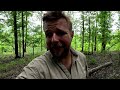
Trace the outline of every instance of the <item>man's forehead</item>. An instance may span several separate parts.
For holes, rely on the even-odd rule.
[[[44,29],[51,28],[57,28],[64,29],[69,28],[67,21],[64,19],[60,19],[56,21],[51,21],[46,23],[45,21],[44,25]]]

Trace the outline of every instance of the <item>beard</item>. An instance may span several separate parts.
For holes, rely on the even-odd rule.
[[[50,49],[51,54],[52,52],[53,57],[59,59],[59,60],[65,58],[68,54],[70,49],[70,45],[68,48],[65,44],[61,43],[57,43],[59,44],[51,44]]]

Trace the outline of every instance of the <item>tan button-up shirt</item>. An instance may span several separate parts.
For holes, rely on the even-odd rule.
[[[23,72],[16,77],[16,79],[86,79],[87,75],[87,65],[85,55],[80,52],[78,52],[74,50],[71,47],[72,57],[73,60],[71,68],[71,74],[68,70],[63,64],[56,62],[58,61],[53,58],[51,53],[49,52],[51,51],[48,51],[44,54],[38,57],[31,61],[28,65],[23,68]]]

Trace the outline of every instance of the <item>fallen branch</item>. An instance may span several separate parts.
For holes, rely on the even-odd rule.
[[[113,62],[108,62],[104,64],[103,64],[92,69],[88,71],[89,76],[93,73],[104,67],[110,66],[112,63]]]

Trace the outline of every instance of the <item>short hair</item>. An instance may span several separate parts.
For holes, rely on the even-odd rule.
[[[65,15],[63,11],[46,11],[48,12],[44,14],[42,20],[43,18],[43,22],[56,21],[62,18],[64,18],[67,22],[69,26],[69,30],[72,31],[72,23],[69,17]]]

